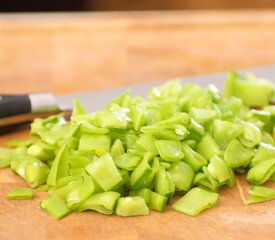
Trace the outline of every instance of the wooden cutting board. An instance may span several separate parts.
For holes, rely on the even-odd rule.
[[[223,11],[165,12],[97,14],[15,15],[0,15],[0,90],[4,93],[48,90],[60,94],[141,83],[171,78],[254,66],[275,63],[275,10],[257,10],[241,11]],[[152,212],[150,216],[125,218],[114,216],[104,216],[95,212],[72,214],[60,221],[56,221],[39,209],[39,201],[45,194],[37,193],[34,200],[8,201],[5,196],[7,191],[13,187],[26,186],[23,180],[6,169],[0,171],[0,240],[36,240],[55,239],[59,240],[82,239],[130,239],[207,239],[223,239],[228,240],[243,239],[262,240],[275,239],[275,201],[246,206],[241,199],[237,185],[231,189],[225,188],[221,191],[221,198],[218,207],[206,211],[199,216],[194,218],[167,209],[164,213]],[[9,138],[27,137],[27,130],[0,137],[0,146]],[[243,177],[238,177],[241,188],[246,194],[247,185]]]
[[[217,207],[207,210],[197,217],[190,217],[171,210],[171,203],[163,214],[152,210],[150,216],[129,217],[125,218],[116,216],[106,216],[96,212],[74,213],[59,221],[55,220],[42,211],[39,206],[39,202],[46,194],[37,192],[34,200],[6,200],[6,194],[12,187],[21,187],[26,186],[23,180],[8,169],[0,169],[0,240],[22,240],[37,239],[41,240],[48,239],[54,240],[89,239],[100,239],[104,240],[115,239],[119,240],[142,239],[193,239],[214,240],[218,239],[231,240],[239,239],[266,240],[275,238],[275,201],[245,205],[242,199],[242,192],[246,198],[248,186],[244,176],[238,176],[237,184],[231,189],[226,187],[220,191],[220,201]],[[0,146],[7,140],[16,137],[27,138],[27,130],[19,132],[15,132],[0,138]],[[275,187],[275,182],[267,184],[272,187]]]

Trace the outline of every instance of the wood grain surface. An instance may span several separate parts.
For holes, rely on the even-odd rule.
[[[57,94],[140,83],[189,75],[195,75],[234,68],[250,67],[275,63],[275,11],[250,11],[226,11],[164,12],[96,14],[18,15],[0,15],[0,91],[5,93],[10,92],[23,92],[49,90]],[[69,240],[74,239],[178,239],[220,239],[231,240],[235,239],[270,240],[275,237],[275,201],[245,206],[240,195],[240,190],[247,192],[247,184],[243,176],[238,176],[239,184],[230,189],[226,188],[222,189],[220,202],[217,207],[206,211],[199,216],[194,218],[172,211],[170,207],[163,213],[151,211],[151,215],[146,217],[135,217],[123,218],[115,216],[104,216],[95,212],[75,213],[59,221],[54,220],[39,209],[39,201],[46,195],[38,192],[34,200],[8,201],[5,196],[6,192],[13,187],[26,186],[23,180],[7,169],[0,170],[0,240],[59,239]],[[8,139],[28,137],[27,129],[0,137],[0,147]],[[269,185],[275,187],[274,183]]]
[[[0,15],[0,92],[23,92],[49,90],[57,94],[140,83],[191,75],[269,64],[275,63],[275,11],[252,10],[248,11],[186,11],[164,12],[69,14],[42,15],[38,14],[30,15]]]

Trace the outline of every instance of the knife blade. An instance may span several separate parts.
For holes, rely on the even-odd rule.
[[[164,83],[166,81],[157,81],[148,83],[123,87],[92,91],[65,95],[55,96],[50,93],[40,93],[17,96],[10,96],[9,101],[3,102],[3,95],[0,95],[0,130],[12,125],[17,125],[23,123],[30,122],[37,117],[45,117],[59,113],[64,112],[65,116],[69,117],[71,113],[71,109],[73,108],[73,98],[77,97],[85,108],[87,112],[92,112],[101,109],[110,101],[125,91],[130,90],[133,95],[137,95],[145,97],[148,90],[153,87]],[[179,78],[183,84],[191,83],[198,84],[203,87],[206,87],[210,84],[214,84],[221,91],[227,72],[218,73],[192,77]],[[236,71],[241,74],[250,72],[260,77],[267,78],[275,84],[275,65],[247,69]],[[5,106],[1,105],[1,101]]]
[[[155,86],[165,83],[168,80],[163,80],[159,81],[142,84],[138,84],[124,87],[107,89],[85,92],[58,96],[57,99],[59,106],[70,108],[74,107],[72,99],[76,96],[78,98],[88,113],[98,110],[102,108],[107,104],[114,98],[118,96],[124,92],[130,90],[133,95],[137,95],[145,98],[149,89]],[[213,83],[220,91],[222,91],[227,72],[220,72],[222,73],[217,73],[190,77],[178,78],[183,84],[189,84],[187,83],[197,84],[203,87],[206,87]],[[240,74],[252,73],[259,77],[265,78],[269,80],[275,84],[275,65],[269,65],[269,66],[250,68],[236,71]]]

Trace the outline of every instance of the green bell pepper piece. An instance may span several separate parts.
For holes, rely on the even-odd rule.
[[[141,160],[142,159],[138,156],[137,156],[130,154],[126,153],[116,158],[114,162],[115,162],[115,164],[118,168],[130,171],[133,171],[139,163]]]
[[[240,136],[239,137],[240,142],[245,146],[248,147],[253,147],[259,144],[261,140],[262,135],[260,130],[257,126],[252,123],[242,123],[244,130],[243,134]]]
[[[13,150],[2,148],[0,148],[0,169],[2,168],[6,168],[10,166],[11,159],[12,155],[11,157],[11,151]]]
[[[259,107],[268,105],[269,101],[272,96],[274,91],[274,87],[271,82],[261,78],[257,78],[251,74],[244,78],[232,71],[228,73],[228,76],[225,82],[224,89],[224,93],[225,97],[234,96],[241,98],[246,105],[251,106],[257,106]]]
[[[178,161],[184,158],[184,154],[181,148],[181,144],[180,141],[174,140],[156,140],[155,143],[157,150],[161,158],[167,161]]]
[[[117,204],[116,208],[115,213],[120,216],[134,216],[145,215],[149,215],[149,210],[143,198],[141,197],[122,197],[124,198],[119,198]]]
[[[42,161],[46,161],[45,162],[49,160],[53,160],[55,157],[54,147],[47,144],[40,142],[38,142],[33,144],[28,148],[27,152],[29,155],[37,158]]]
[[[70,213],[71,211],[71,209],[67,207],[67,206],[57,195],[53,195],[45,199],[43,199],[40,203],[40,207],[50,215],[56,219],[58,220],[64,217]]]
[[[33,188],[35,188],[41,185],[46,183],[49,171],[49,167],[45,164],[42,162],[38,161],[34,161],[26,165],[25,170],[25,179],[28,184]]]
[[[181,198],[172,205],[172,209],[190,216],[196,216],[201,213],[204,209],[210,208],[216,205],[219,199],[219,195],[216,193],[210,192],[205,190],[201,188],[196,187],[196,188],[191,189],[188,193]]]
[[[221,151],[219,147],[213,138],[208,134],[204,135],[206,136],[203,136],[196,146],[195,150],[200,154],[208,161],[213,157],[221,154]]]
[[[142,197],[145,201],[149,208],[157,211],[162,212],[164,211],[167,203],[167,197],[164,196],[158,193],[152,191],[146,188],[143,189],[139,191],[131,191],[129,194],[130,197],[138,196]]]
[[[249,191],[250,196],[249,197],[247,200],[248,203],[254,203],[268,201],[275,199],[275,190],[270,188],[259,186],[250,186]]]
[[[227,121],[223,121],[216,119],[213,124],[213,133],[215,142],[218,144],[221,149],[221,150],[225,150],[225,149],[232,139],[233,139],[239,136],[243,133],[243,128],[241,124],[228,122]]]
[[[208,162],[207,161],[203,156],[196,152],[187,145],[184,143],[182,143],[182,149],[185,156],[183,160],[185,162],[190,166],[192,167],[195,172],[199,171],[203,166],[207,165]]]
[[[187,163],[180,161],[176,161],[178,162],[173,162],[167,171],[169,172],[175,185],[176,191],[182,191],[180,190],[188,191],[192,185],[193,180],[194,176],[194,171]]]
[[[69,168],[69,164],[67,156],[68,152],[68,147],[64,143],[58,151],[56,156],[50,169],[47,180],[47,184],[52,186],[56,185],[57,180],[60,178],[68,175]]]
[[[16,200],[31,199],[35,196],[34,195],[33,191],[29,188],[14,188],[10,190],[7,194],[7,199],[12,200]]]
[[[145,154],[142,160],[137,166],[132,173],[130,177],[130,185],[132,190],[137,190],[143,188],[144,184],[146,183],[148,178],[151,174],[153,171],[153,170],[149,163],[152,161],[153,157],[152,153],[149,152]]]
[[[229,144],[226,149],[224,155],[224,159],[228,166],[233,168],[244,167],[248,166],[250,163],[255,154],[254,150],[252,148],[248,148],[242,145],[242,143],[237,139],[233,139]]]
[[[275,158],[275,146],[270,145],[272,144],[261,143],[254,157],[251,161],[251,162],[250,166],[253,167],[259,163],[272,158]]]
[[[230,187],[232,187],[234,185],[235,181],[235,176],[233,170],[229,167],[227,165],[224,160],[217,156],[214,156],[214,157],[210,159],[210,162],[207,167],[208,171],[212,177],[216,180],[221,184],[225,184],[225,183]]]
[[[115,159],[119,157],[125,153],[123,145],[120,139],[116,139],[111,148],[110,153],[114,160]]]
[[[169,172],[167,172],[163,166],[160,166],[156,174],[154,184],[155,182],[155,192],[156,192],[166,197],[168,197],[167,198],[168,203],[174,194],[175,190],[175,185]]]
[[[86,112],[79,99],[75,97],[73,99],[73,108],[72,117],[71,117],[73,121],[74,119],[74,118],[80,115],[86,114]]]
[[[120,194],[116,192],[112,191],[108,191],[110,192],[106,192],[94,194],[90,196],[79,206],[78,206],[76,210],[79,212],[85,211],[88,210],[94,210],[101,213],[110,215],[111,214],[114,212],[117,201],[120,197]]]
[[[94,186],[92,178],[89,176],[85,176],[83,182],[79,182],[70,192],[69,191],[66,197],[67,206],[71,209],[74,209],[81,205],[94,191]]]
[[[150,152],[154,154],[154,155],[158,153],[157,149],[156,148],[155,143],[157,139],[153,135],[149,134],[143,134],[136,140],[135,145],[136,146],[148,152]]]
[[[275,158],[271,158],[273,159],[266,160],[259,163],[253,167],[249,169],[249,170],[247,174],[247,179],[250,184],[255,185],[260,185],[267,181],[275,172]]]
[[[110,154],[108,153],[98,158],[95,158],[89,165],[85,167],[86,171],[88,172],[104,191],[108,191],[112,189],[122,181],[122,178],[118,170],[115,165],[113,160]]]
[[[215,110],[211,109],[207,109],[191,108],[190,111],[190,116],[198,123],[203,125],[204,124],[215,119],[217,115],[217,112]]]
[[[84,134],[80,137],[78,149],[80,151],[95,151],[96,155],[100,156],[103,155],[108,152],[110,147],[111,141],[110,137],[106,135],[98,135]]]

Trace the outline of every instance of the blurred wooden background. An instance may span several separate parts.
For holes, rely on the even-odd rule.
[[[136,1],[130,0],[114,0],[116,1],[108,0],[87,0],[87,8],[95,10],[165,10],[198,9],[219,9],[254,8],[275,8],[275,0],[140,0]]]
[[[0,11],[88,11],[92,10],[97,11],[107,11],[136,10],[171,10],[194,9],[228,9],[251,8],[275,8],[275,1],[273,0],[200,0],[57,0],[38,1],[36,0],[12,0],[6,1],[2,0],[0,3]]]
[[[15,92],[23,92],[49,90],[57,94],[61,94],[102,88],[122,86],[146,82],[234,69],[257,66],[275,63],[275,10],[248,10],[226,11],[195,10],[190,11],[178,11],[106,13],[46,14],[22,14],[0,15],[0,89],[2,93]]]

